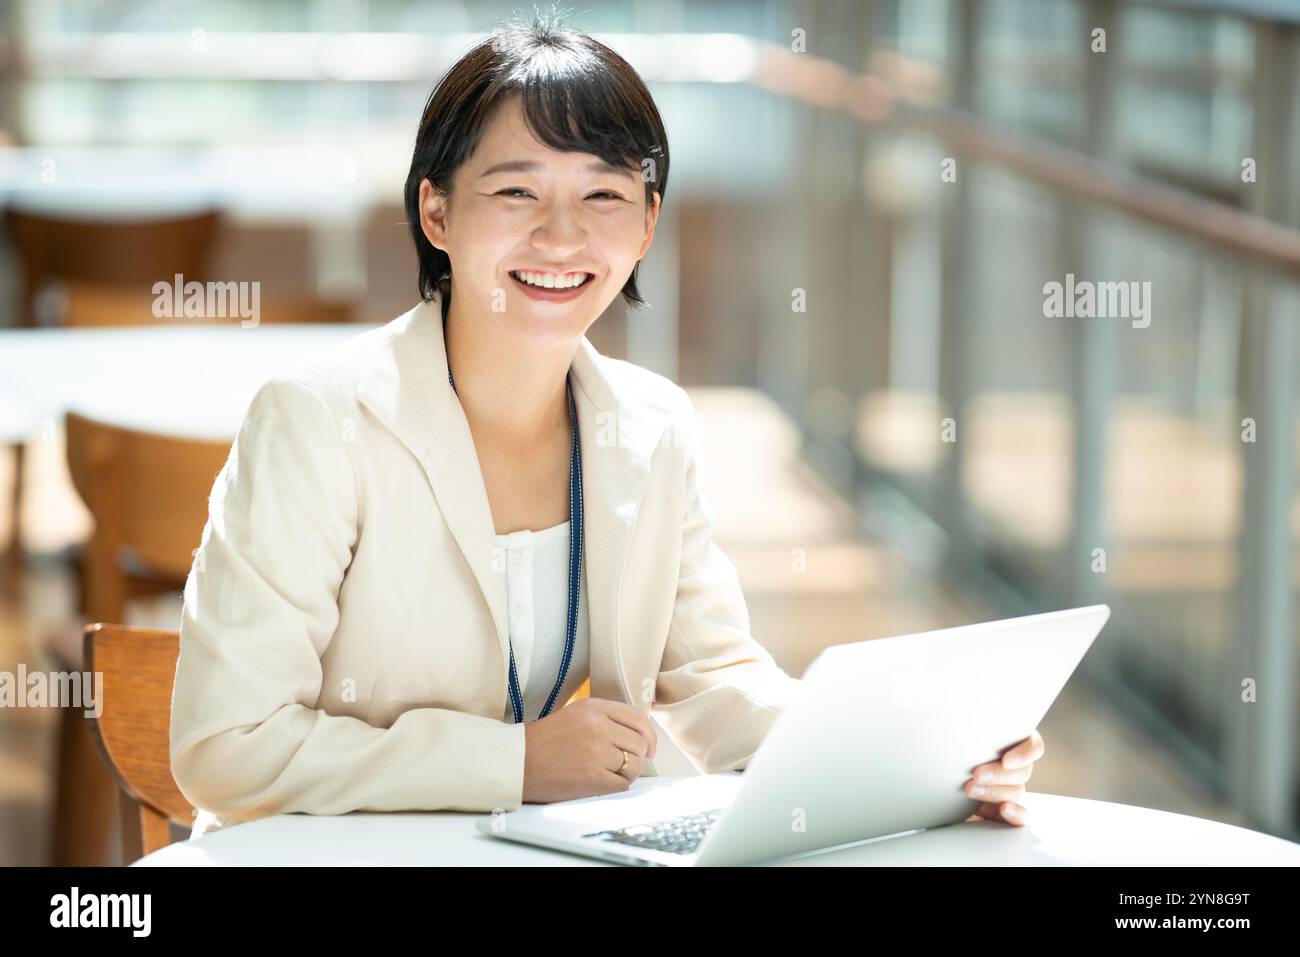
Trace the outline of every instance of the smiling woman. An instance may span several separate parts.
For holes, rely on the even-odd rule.
[[[404,193],[405,206],[419,261],[419,288],[424,300],[441,290],[445,310],[451,308],[453,262],[467,296],[483,293],[521,270],[553,276],[567,271],[584,272],[596,280],[595,299],[610,299],[620,290],[630,306],[644,305],[637,284],[636,264],[645,253],[668,181],[670,160],[667,135],[658,110],[642,80],[621,56],[588,36],[540,19],[531,28],[494,36],[475,47],[437,84],[424,109]],[[604,262],[545,262],[569,252],[562,248],[536,249],[502,248],[498,242],[482,252],[500,254],[495,270],[469,275],[484,257],[452,256],[452,252],[470,253],[477,244],[469,235],[459,250],[448,249],[441,231],[430,237],[429,225],[442,225],[450,208],[487,234],[495,227],[510,235],[494,234],[499,241],[519,240],[518,231],[561,202],[575,217],[569,228],[596,227],[598,243],[582,252],[587,258],[601,252],[613,258]],[[603,242],[638,224],[645,248],[610,248]]]
[[[541,19],[495,35],[470,50],[437,85],[423,111],[404,198],[418,257],[420,302],[404,315],[266,383],[257,394],[209,499],[209,518],[185,591],[171,725],[172,772],[182,792],[202,811],[198,830],[277,813],[456,809],[482,811],[624,791],[642,774],[653,775],[658,721],[700,772],[742,770],[799,684],[752,636],[735,566],[714,542],[690,397],[663,375],[598,353],[584,334],[617,295],[640,305],[635,269],[651,245],[668,176],[668,137],[647,88],[621,56],[589,37]]]

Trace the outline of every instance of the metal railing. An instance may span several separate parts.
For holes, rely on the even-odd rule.
[[[1237,208],[1131,172],[1113,162],[1117,73],[1097,58],[1084,59],[1084,149],[1074,150],[1003,129],[975,114],[982,2],[970,0],[952,5],[947,69],[953,105],[917,96],[880,75],[855,74],[834,62],[761,44],[750,83],[810,107],[853,117],[876,136],[920,133],[938,143],[963,165],[996,167],[1052,192],[1060,205],[1058,240],[1064,261],[1088,261],[1087,223],[1094,211],[1109,211],[1233,256],[1245,279],[1241,350],[1245,369],[1238,403],[1243,415],[1268,424],[1270,435],[1242,449],[1243,484],[1235,635],[1226,637],[1225,681],[1250,678],[1268,687],[1268,699],[1225,709],[1218,753],[1206,754],[1172,717],[1147,701],[1151,690],[1121,671],[1122,652],[1113,636],[1108,649],[1089,656],[1090,673],[1215,787],[1231,792],[1235,804],[1257,825],[1287,836],[1297,835],[1295,749],[1296,745],[1294,559],[1290,520],[1294,491],[1296,316],[1280,314],[1272,283],[1300,276],[1300,230],[1277,217],[1296,208],[1296,75],[1300,56],[1300,10],[1254,23],[1257,56],[1251,94],[1255,122],[1251,155],[1273,175],[1250,188],[1247,209]],[[1048,600],[1080,603],[1107,599],[1106,585],[1085,569],[1090,545],[1107,541],[1104,484],[1117,351],[1113,325],[1084,322],[1073,330],[1074,495],[1068,588]],[[941,395],[945,415],[962,421],[971,397],[969,322],[965,321],[971,286],[964,248],[971,214],[969,175],[945,186],[943,232],[939,262]],[[954,566],[965,572],[981,551],[970,533],[962,484],[962,444],[956,442],[941,463],[930,508],[948,536]],[[1122,18],[1116,0],[1088,2],[1089,24],[1105,25],[1112,54],[1123,47]],[[1212,5],[1220,12],[1282,14],[1256,3]],[[1112,622],[1121,639],[1137,642],[1135,631],[1150,622]],[[1217,693],[1235,701],[1234,687],[1218,686]],[[1167,4],[1208,9],[1211,4]]]

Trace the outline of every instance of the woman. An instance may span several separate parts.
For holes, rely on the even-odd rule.
[[[653,774],[657,740],[649,709],[701,772],[743,768],[798,685],[753,638],[734,566],[712,541],[712,512],[703,494],[691,403],[683,389],[646,369],[598,354],[584,334],[617,294],[637,304],[636,266],[650,248],[670,168],[666,132],[649,92],[627,62],[589,37],[541,21],[485,40],[458,62],[432,92],[420,125],[404,197],[419,261],[421,303],[397,319],[261,387],[211,494],[209,519],[186,588],[171,726],[172,770],[183,793],[202,813],[195,832],[271,814],[442,809],[486,811],[624,790],[642,773]],[[1025,739],[1023,769],[988,766],[1003,777],[985,816],[1010,810],[1042,742]],[[564,705],[589,677],[590,697]]]

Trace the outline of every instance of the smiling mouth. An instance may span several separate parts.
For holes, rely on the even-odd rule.
[[[515,270],[508,274],[517,281],[532,288],[561,291],[578,288],[587,284],[594,278],[594,274],[583,272],[575,272],[560,274],[536,272],[525,270]]]

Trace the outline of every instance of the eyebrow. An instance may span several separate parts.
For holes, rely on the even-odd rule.
[[[539,172],[542,166],[539,162],[528,160],[512,160],[495,164],[479,175],[480,180],[496,174],[515,172],[532,173]],[[602,160],[590,163],[583,167],[583,172],[592,173],[606,173],[636,179],[635,175],[629,168],[617,166],[611,163]]]

